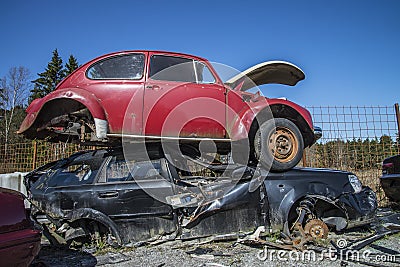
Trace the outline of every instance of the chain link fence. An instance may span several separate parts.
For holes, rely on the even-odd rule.
[[[68,156],[78,151],[87,149],[89,148],[75,144],[57,143],[50,143],[42,141],[31,141],[33,142],[10,144],[0,144],[0,173],[11,173],[16,171],[21,172],[28,172],[49,162],[57,160]]]
[[[307,167],[330,168],[351,171],[358,175],[364,184],[369,186],[377,192],[379,198],[383,199],[384,195],[379,185],[379,177],[381,173],[381,163],[384,158],[400,153],[399,138],[399,124],[400,118],[399,107],[397,103],[393,106],[372,106],[368,107],[352,106],[345,106],[307,107],[313,116],[314,123],[323,129],[323,136],[315,145],[305,150],[303,160],[300,165]],[[94,148],[75,144],[55,143],[48,143],[41,141],[33,141],[28,143],[8,144],[0,144],[0,173],[21,172],[30,171],[46,163],[68,156],[77,151]]]
[[[350,171],[355,173],[365,185],[369,186],[378,194],[378,198],[385,202],[383,190],[380,187],[379,178],[382,173],[381,166],[383,159],[395,155],[400,154],[399,133],[399,126],[400,120],[398,103],[393,106],[378,106],[362,107],[356,106],[330,107],[308,107],[309,111],[312,113],[315,125],[321,126],[323,130],[323,137],[314,145],[306,150],[304,154],[302,164],[303,166],[323,168],[330,168]]]

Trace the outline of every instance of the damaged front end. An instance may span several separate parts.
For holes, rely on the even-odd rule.
[[[267,195],[269,196],[271,217],[271,228],[275,231],[284,231],[285,234],[289,235],[291,229],[298,223],[305,227],[310,220],[318,219],[330,228],[339,231],[345,229],[368,224],[372,222],[375,218],[377,206],[377,201],[375,193],[368,187],[363,187],[357,177],[351,173],[324,169],[296,168],[291,171],[283,174],[272,174],[266,180]]]

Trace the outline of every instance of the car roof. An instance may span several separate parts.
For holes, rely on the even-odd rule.
[[[172,56],[176,56],[189,57],[194,58],[200,61],[208,61],[207,59],[194,55],[178,52],[169,51],[157,50],[124,50],[120,51],[117,51],[105,54],[102,55],[88,61],[83,64],[66,77],[60,82],[57,84],[56,89],[61,88],[65,81],[67,81],[69,77],[73,76],[78,71],[87,69],[90,66],[98,61],[100,61],[109,57],[117,56],[132,53],[151,53],[168,54]]]
[[[102,149],[90,150],[80,151],[71,155],[68,159],[71,160],[83,155],[93,154],[90,156],[105,156],[103,157],[113,156],[124,155],[124,157],[135,159],[156,159],[161,158],[164,156],[160,150],[159,146],[150,143],[146,145],[146,150],[144,150],[143,144],[131,144],[127,146],[123,147],[108,148]]]
[[[121,51],[117,51],[105,54],[97,57],[83,64],[82,67],[88,64],[91,64],[97,61],[111,56],[115,56],[132,53],[153,53],[158,54],[156,53],[165,54],[169,54],[175,56],[192,57],[198,59],[202,61],[207,61],[207,59],[198,56],[185,53],[169,51],[159,50],[123,50]]]

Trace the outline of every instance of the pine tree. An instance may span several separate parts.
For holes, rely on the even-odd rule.
[[[62,81],[65,76],[65,71],[63,67],[62,60],[58,53],[57,49],[55,49],[51,60],[48,64],[44,72],[38,74],[39,78],[33,81],[34,87],[31,91],[31,95],[28,102],[30,102],[37,98],[41,98],[51,92],[55,89],[57,84]]]
[[[73,72],[73,71],[79,67],[79,65],[77,59],[72,55],[70,55],[68,61],[65,65],[65,76],[67,76]]]

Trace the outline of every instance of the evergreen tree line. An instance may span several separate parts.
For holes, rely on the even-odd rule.
[[[364,170],[380,168],[381,166],[381,162],[387,157],[400,153],[399,140],[398,136],[395,141],[391,136],[384,135],[379,138],[368,138],[364,140],[360,139],[346,140],[339,139],[322,143],[315,144],[307,153],[309,163],[312,167],[331,168],[354,170]]]
[[[57,49],[53,50],[53,55],[44,72],[38,74],[38,78],[32,81],[34,85],[29,97],[29,103],[33,101],[34,99],[43,97],[51,92],[56,88],[57,84],[61,82],[64,78],[70,74],[79,67],[77,59],[72,55],[69,56],[68,61],[64,67],[62,58],[59,55]]]
[[[64,66],[62,59],[59,54],[56,48],[52,53],[52,58],[43,72],[37,74],[37,78],[33,80],[29,70],[25,66],[11,67],[8,72],[0,80],[0,144],[5,144],[22,142],[27,141],[21,136],[16,133],[25,116],[25,110],[28,104],[37,98],[41,98],[53,91],[58,83],[62,81],[67,76],[80,66],[77,60],[73,55],[70,55]]]

